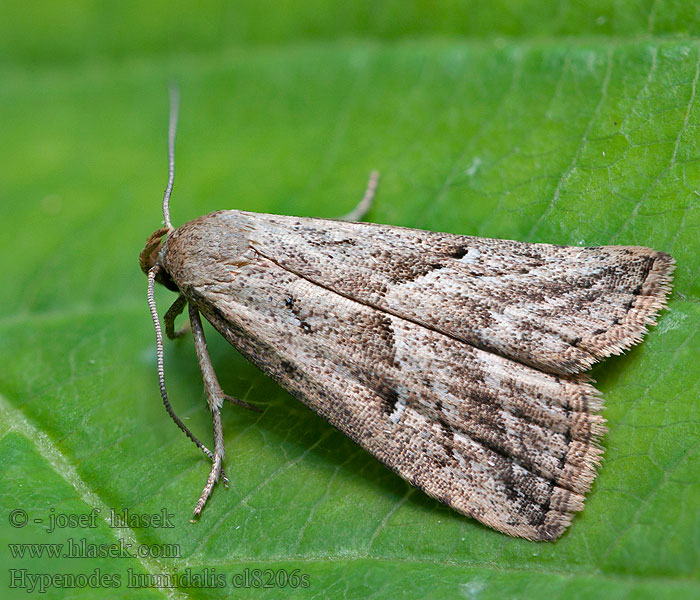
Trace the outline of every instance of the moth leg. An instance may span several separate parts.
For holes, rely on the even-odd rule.
[[[371,207],[378,183],[379,175],[379,171],[372,171],[364,194],[357,206],[351,211],[340,218],[340,220],[353,222],[362,220]]]
[[[176,318],[182,313],[187,303],[185,296],[181,294],[173,303],[164,316],[164,319],[166,334],[169,339],[175,339],[185,334],[189,329],[188,324],[184,325],[180,330],[176,331],[174,327]]]
[[[175,320],[183,311],[187,303],[186,297],[181,294],[170,307],[164,316],[166,334],[169,339],[175,339],[182,336],[190,330],[190,326],[189,322],[177,331],[175,331],[174,326]],[[195,437],[193,441],[200,447],[206,456],[213,462],[215,461],[215,455]],[[222,467],[221,472],[221,477],[224,483],[227,488],[229,481]]]
[[[224,396],[225,400],[238,405],[249,410],[260,413],[265,412],[261,408],[257,406],[226,394]]]
[[[195,507],[194,512],[195,517],[199,516],[222,472],[222,465],[225,453],[222,425],[220,412],[225,396],[218,382],[208,351],[199,312],[191,302],[189,308],[189,313],[196,353],[200,367],[208,403],[212,416],[212,422],[214,437],[214,446],[212,468],[200,498]]]
[[[155,301],[154,292],[154,282],[160,267],[155,266],[148,271],[148,300],[149,308],[153,320],[156,337],[158,368],[159,385],[162,400],[165,408],[171,418],[175,423],[187,436],[210,460],[214,460],[214,455],[189,429],[175,413],[169,400],[166,389],[164,374],[164,356],[162,334]],[[228,480],[222,469],[221,475],[225,485],[228,485]]]

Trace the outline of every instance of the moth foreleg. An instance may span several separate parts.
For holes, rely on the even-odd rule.
[[[183,311],[187,303],[185,295],[180,295],[170,307],[164,316],[166,334],[169,339],[175,339],[183,335],[190,330],[190,325],[188,321],[180,330],[175,331],[174,326],[175,320]],[[216,455],[213,453],[196,438],[193,438],[195,442],[212,461],[213,466],[216,461]],[[220,471],[225,487],[228,487],[229,481],[222,467]]]
[[[213,461],[214,457],[213,453],[197,438],[175,413],[169,400],[165,384],[164,371],[164,354],[161,328],[155,301],[154,289],[155,279],[161,267],[156,266],[148,270],[148,300],[149,308],[153,321],[156,337],[158,372],[161,396],[165,409],[175,423],[188,437],[193,442],[200,448],[205,455]],[[180,309],[176,308],[180,303],[177,301],[169,311],[176,315],[185,307],[183,302]],[[228,480],[222,469],[221,476],[227,486]],[[174,317],[170,320],[174,322]]]
[[[214,437],[214,446],[212,466],[208,479],[200,498],[195,507],[194,512],[195,517],[199,515],[211,494],[215,485],[222,473],[222,465],[225,453],[222,425],[220,413],[221,406],[226,396],[221,389],[210,358],[199,313],[196,307],[190,302],[189,307],[189,313],[195,348],[202,376],[208,403],[212,417],[212,422]]]
[[[176,331],[174,327],[176,318],[182,313],[187,303],[186,297],[181,294],[172,304],[164,316],[164,319],[166,334],[169,339],[175,339],[185,334],[189,329],[188,324],[184,325],[180,330]]]
[[[370,210],[377,186],[379,177],[379,171],[372,171],[364,194],[357,206],[351,211],[342,217],[341,216],[340,220],[353,222],[357,221],[361,221],[366,214]]]
[[[195,517],[199,516],[208,499],[211,495],[212,491],[222,472],[222,465],[224,456],[223,447],[221,453],[217,453],[216,448],[216,440],[215,447],[214,459],[212,463],[212,467],[205,486],[193,512]],[[212,412],[212,419],[215,438],[222,429],[220,410],[217,409]]]

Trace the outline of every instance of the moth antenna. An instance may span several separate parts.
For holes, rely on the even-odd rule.
[[[356,207],[351,211],[340,218],[340,220],[352,222],[358,222],[362,220],[371,207],[378,183],[379,177],[379,171],[373,170],[370,175],[364,195]]]
[[[161,268],[157,265],[148,270],[148,303],[154,325],[156,336],[158,372],[160,392],[166,410],[172,419],[177,425],[203,452],[208,457],[213,461],[215,457],[211,451],[196,437],[174,412],[169,400],[166,388],[164,376],[164,352],[162,332],[154,296],[155,283],[155,279]],[[225,483],[229,483],[226,477],[222,472],[222,477]]]
[[[169,202],[174,182],[175,162],[175,141],[178,117],[180,93],[177,85],[171,84],[169,90],[170,107],[168,141],[168,183],[164,194],[162,207],[164,220],[166,226],[169,230],[173,229],[170,218],[169,206]]]

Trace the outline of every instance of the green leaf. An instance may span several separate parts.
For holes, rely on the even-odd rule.
[[[0,213],[4,284],[0,291],[0,549],[7,565],[4,587],[10,597],[29,597],[22,585],[10,589],[12,569],[30,574],[91,574],[94,568],[120,577],[120,588],[49,585],[44,597],[121,597],[132,576],[223,575],[225,587],[178,586],[130,589],[135,597],[217,598],[263,594],[255,569],[308,576],[309,587],[273,585],[265,595],[280,598],[612,597],[693,598],[700,596],[700,146],[700,45],[695,38],[648,36],[697,30],[697,9],[649,1],[614,12],[606,2],[590,8],[507,10],[505,26],[481,3],[482,40],[468,38],[477,25],[451,22],[446,8],[421,29],[425,8],[359,8],[317,13],[315,2],[302,3],[302,17],[283,18],[272,9],[245,7],[240,20],[260,27],[224,35],[231,16],[182,9],[177,32],[188,32],[181,54],[163,53],[177,8],[159,5],[168,17],[164,24],[124,8],[92,14],[78,10],[67,32],[51,25],[51,11],[34,20],[45,41],[32,46],[3,18],[0,29],[17,42],[0,65],[0,119],[2,123]],[[224,417],[230,490],[219,485],[197,525],[188,522],[210,467],[162,411],[157,385],[153,333],[136,256],[161,221],[160,200],[166,180],[167,80],[177,79],[182,97],[172,218],[176,225],[212,210],[227,208],[327,217],[346,213],[361,196],[369,170],[380,169],[382,178],[371,221],[466,234],[565,244],[639,244],[672,253],[678,264],[670,306],[641,345],[593,370],[606,401],[605,461],[584,510],[558,543],[535,543],[510,538],[468,519],[416,491],[249,365],[209,327],[211,354],[225,391],[266,408],[262,415],[226,405]],[[166,343],[166,377],[176,411],[206,440],[211,426],[192,344],[185,339]],[[66,543],[69,538],[95,544],[132,544],[157,556],[111,559],[17,558],[8,543]],[[110,528],[106,519],[111,508],[141,514],[168,512],[175,527]],[[51,514],[87,514],[100,509],[95,526],[45,530]],[[19,508],[27,513],[26,527],[12,527],[9,514]],[[162,314],[175,295],[160,289],[157,298]],[[576,16],[583,32],[607,35],[570,38]],[[609,17],[595,29],[595,14]],[[246,580],[253,592],[234,588]]]

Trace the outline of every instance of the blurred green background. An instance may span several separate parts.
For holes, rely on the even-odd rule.
[[[226,587],[177,586],[130,589],[131,597],[219,598],[228,596],[290,598],[487,598],[520,597],[697,598],[700,594],[700,244],[700,100],[700,10],[695,2],[638,1],[556,2],[199,2],[5,2],[0,3],[0,239],[4,284],[0,289],[0,556],[4,558],[3,597],[26,597],[32,574],[117,574],[120,588],[50,586],[42,598],[111,598],[126,594],[130,577],[206,573],[223,575]],[[369,220],[457,233],[567,244],[641,244],[672,253],[679,264],[669,308],[641,345],[593,370],[607,405],[606,459],[582,514],[559,542],[540,544],[509,538],[455,513],[414,490],[263,376],[208,328],[211,353],[225,391],[263,406],[262,415],[226,406],[224,421],[230,490],[218,486],[198,525],[187,522],[210,467],[165,415],[158,396],[153,335],[137,256],[146,238],[161,223],[160,202],[166,179],[167,83],[177,80],[182,96],[172,217],[175,224],[223,207],[332,218],[349,210],[361,196],[370,169],[380,169],[383,178]],[[175,408],[201,437],[208,440],[210,425],[192,342],[166,343],[166,373]],[[73,528],[45,531],[49,514],[88,514],[91,508],[173,513],[174,528]],[[149,557],[88,559],[18,556],[18,542],[65,544],[69,538],[95,544],[128,543]],[[269,588],[235,588],[234,577],[259,570],[308,576],[309,587],[278,580]],[[24,528],[10,525],[10,515],[19,508],[30,519]],[[160,289],[157,298],[162,312],[175,296]]]

